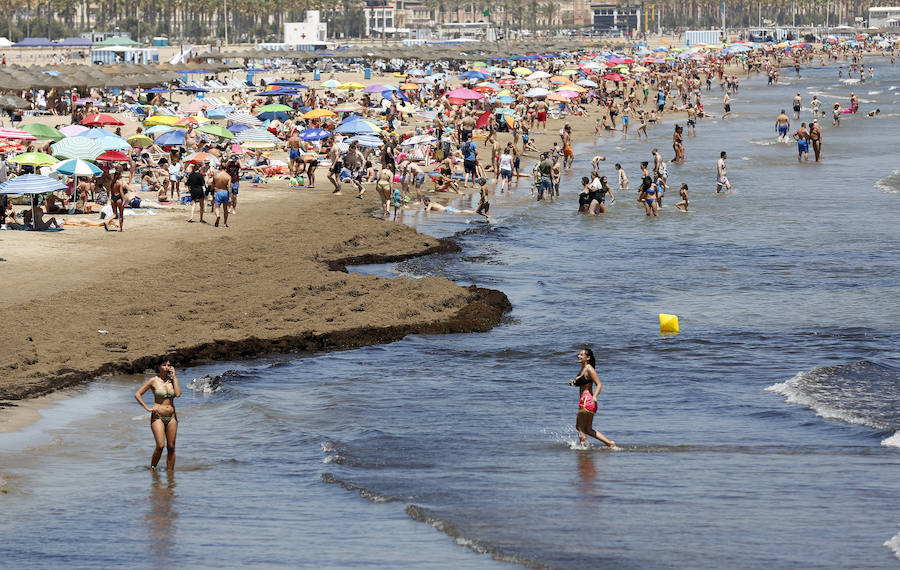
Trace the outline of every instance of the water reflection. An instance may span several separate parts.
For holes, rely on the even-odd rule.
[[[150,492],[150,509],[145,516],[149,541],[150,554],[160,563],[166,562],[166,558],[171,557],[175,546],[176,527],[178,512],[175,500],[177,499],[176,486],[174,471],[165,471],[165,480],[158,470],[151,470],[152,476],[152,484]]]

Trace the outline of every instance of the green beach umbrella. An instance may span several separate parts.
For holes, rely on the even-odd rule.
[[[13,162],[21,165],[40,166],[45,166],[54,164],[60,161],[56,158],[47,154],[38,152],[27,152],[15,156],[9,159],[9,162]]]
[[[286,105],[280,104],[270,104],[264,106],[257,109],[257,115],[264,113],[271,112],[293,112],[293,108]]]
[[[205,133],[221,138],[227,139],[231,140],[234,136],[234,133],[226,128],[219,125],[213,124],[204,124],[199,127],[198,130]]]
[[[66,137],[56,129],[48,125],[37,123],[24,125],[19,128],[30,133],[39,140],[49,140],[58,141]]]

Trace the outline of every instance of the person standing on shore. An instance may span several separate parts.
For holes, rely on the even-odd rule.
[[[204,223],[203,217],[205,206],[204,202],[206,186],[206,180],[202,173],[199,165],[191,165],[186,183],[189,189],[191,200],[190,218],[186,222],[194,223],[194,213],[198,203],[200,207],[200,222]]]
[[[726,90],[723,99],[723,103],[724,113],[722,117],[724,119],[730,117],[731,111],[731,100],[730,96]]]
[[[227,223],[231,198],[230,185],[231,187],[231,176],[224,170],[218,170],[213,177],[214,195],[214,209],[216,216],[215,227],[219,227],[220,221],[224,213],[224,227],[228,227]]]
[[[576,428],[582,447],[587,448],[587,436],[589,435],[599,440],[610,448],[615,448],[615,442],[607,438],[601,433],[593,428],[594,414],[598,411],[597,397],[602,389],[602,385],[595,369],[596,363],[592,349],[584,348],[579,351],[577,358],[582,367],[580,373],[574,380],[570,381],[570,385],[578,386],[580,392],[578,412],[576,418]]]
[[[155,469],[160,459],[164,446],[167,450],[167,472],[173,472],[175,464],[175,444],[177,433],[178,421],[174,405],[174,398],[181,396],[181,390],[174,369],[169,360],[165,359],[159,365],[157,370],[158,374],[148,379],[134,395],[139,405],[151,414],[150,419],[150,425],[156,444],[151,460],[150,469]],[[154,396],[154,404],[152,408],[147,406],[143,399],[143,394],[152,389]]]
[[[730,192],[731,186],[727,177],[726,162],[727,155],[726,151],[721,151],[720,158],[717,162],[716,189],[716,194],[720,193],[723,187]]]

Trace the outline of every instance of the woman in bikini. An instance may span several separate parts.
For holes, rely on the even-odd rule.
[[[177,415],[174,406],[174,398],[181,396],[181,390],[174,369],[169,360],[165,359],[158,365],[158,374],[147,380],[135,394],[135,398],[141,406],[150,413],[150,427],[155,439],[156,446],[151,461],[150,469],[155,469],[160,459],[164,446],[167,450],[167,471],[173,471],[175,462],[175,445],[178,423]],[[152,408],[147,406],[143,399],[143,394],[149,390],[153,391],[155,403]]]
[[[593,429],[592,424],[594,415],[598,408],[597,403],[597,398],[602,388],[602,384],[595,370],[595,358],[591,349],[584,348],[579,351],[577,358],[582,367],[581,372],[570,384],[579,387],[580,393],[578,412],[576,418],[576,429],[583,448],[587,448],[587,435],[592,436],[611,448],[615,448],[615,442],[607,438],[601,433]]]
[[[109,202],[113,210],[113,219],[117,219],[118,229],[119,233],[123,231],[124,213],[124,196],[125,192],[121,179],[121,173],[114,169],[110,171],[111,178],[109,182],[108,190]],[[108,226],[104,225],[107,230],[109,230]]]

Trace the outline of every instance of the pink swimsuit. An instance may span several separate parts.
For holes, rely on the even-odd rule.
[[[588,390],[584,390],[581,394],[579,402],[579,411],[586,411],[591,413],[595,413],[598,408],[596,400],[593,398],[593,394]]]

